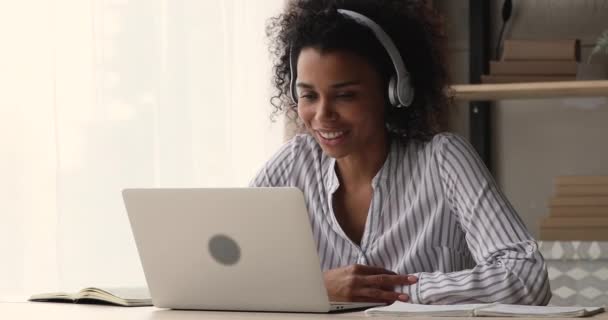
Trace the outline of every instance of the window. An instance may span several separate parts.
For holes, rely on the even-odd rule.
[[[0,177],[0,220],[0,295],[28,294],[56,289],[73,290],[92,285],[136,285],[145,283],[120,193],[124,187],[180,187],[245,186],[257,170],[282,142],[283,124],[270,122],[271,68],[264,30],[267,18],[279,12],[283,1],[213,0],[206,1],[190,0],[22,0],[0,4],[0,71]]]

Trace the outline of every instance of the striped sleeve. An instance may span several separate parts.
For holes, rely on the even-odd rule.
[[[449,134],[441,137],[436,152],[436,159],[447,200],[466,234],[465,238],[476,264],[473,268],[454,272],[425,272],[418,274],[419,282],[408,290],[414,303],[433,304],[485,303],[494,302],[514,304],[545,305],[549,302],[551,295],[546,267],[535,241],[529,233],[517,213],[499,189],[490,173],[468,141],[457,135]]]
[[[249,187],[280,187],[291,186],[290,181],[293,175],[292,174],[297,150],[301,144],[301,137],[296,136],[284,144],[279,149],[262,167],[257,173],[255,177],[249,182]]]

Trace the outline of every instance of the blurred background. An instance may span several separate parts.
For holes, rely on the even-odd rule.
[[[257,170],[292,133],[282,117],[270,122],[271,68],[265,31],[266,20],[280,12],[285,0],[0,0],[0,296],[16,296],[56,290],[74,291],[87,286],[127,286],[146,285],[120,195],[124,187],[209,187],[246,186]],[[554,178],[567,175],[608,176],[608,92],[605,96],[531,99],[505,99],[488,101],[492,111],[485,137],[492,146],[486,161],[498,183],[535,237],[540,237],[541,221],[549,214],[548,201],[554,194]],[[580,62],[585,62],[602,32],[608,29],[608,0],[516,0],[502,38],[538,40],[580,39]],[[469,70],[474,47],[482,39],[471,38],[471,11],[480,1],[433,0],[428,2],[445,16],[452,81],[456,84],[476,83]],[[598,265],[587,271],[582,267],[549,270],[553,279],[570,272],[573,279],[608,280],[608,246],[567,241],[546,247],[547,259],[553,253],[557,260],[588,252]],[[459,100],[450,112],[448,129],[469,138],[479,134],[471,132],[471,104]],[[487,31],[492,51],[500,39],[502,0],[489,0]],[[588,291],[591,302],[608,301],[608,288]],[[608,54],[597,54],[592,61],[606,70]],[[563,291],[563,299],[575,296],[576,288]]]
[[[265,20],[281,10],[282,0],[249,1],[245,0],[1,0],[0,8],[0,295],[79,289],[84,286],[141,285],[145,282],[120,194],[124,187],[164,187],[245,186],[264,162],[283,142],[282,120],[271,124],[270,89],[271,67],[265,34]]]

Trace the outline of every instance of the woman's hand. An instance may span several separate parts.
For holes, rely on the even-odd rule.
[[[381,268],[362,265],[351,265],[345,267],[329,270],[324,273],[324,280],[330,301],[382,302],[392,303],[397,300],[405,302],[409,300],[409,295],[393,291],[396,285],[409,285],[417,282],[417,277],[409,275],[398,275],[391,271]]]

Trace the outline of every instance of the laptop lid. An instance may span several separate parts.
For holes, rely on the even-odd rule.
[[[203,188],[199,189],[124,189],[123,197],[150,292],[155,306],[163,308],[187,309],[308,312],[328,312],[330,308],[317,253],[303,196],[298,188]]]

